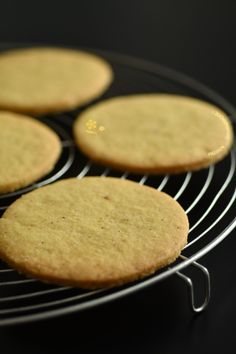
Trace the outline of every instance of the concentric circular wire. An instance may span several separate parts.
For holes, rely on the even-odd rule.
[[[114,176],[124,179],[131,179],[141,184],[149,185],[159,190],[163,190],[179,201],[188,215],[190,223],[189,241],[182,253],[185,257],[180,259],[172,265],[141,281],[112,289],[102,289],[94,291],[89,291],[67,287],[61,287],[42,283],[34,279],[29,279],[19,274],[4,263],[0,263],[0,325],[9,325],[49,318],[81,310],[104,303],[139,290],[171,275],[186,267],[208,252],[226,237],[236,227],[236,218],[234,214],[236,194],[236,172],[235,165],[236,151],[234,146],[229,155],[221,162],[216,165],[197,172],[190,172],[175,176],[168,175],[162,176],[135,175],[126,171],[119,173],[109,168],[98,166],[84,157],[74,146],[71,128],[74,118],[78,112],[65,113],[50,117],[44,117],[40,118],[57,132],[61,139],[63,150],[61,158],[53,172],[44,179],[30,186],[15,192],[0,195],[0,212],[4,210],[19,196],[32,190],[53,182],[61,178],[73,177],[82,178],[89,175]],[[113,65],[116,81],[104,97],[106,97],[137,92],[168,92],[196,96],[217,104],[228,113],[234,123],[236,115],[234,107],[212,90],[186,76],[161,66],[133,58],[106,52],[95,51],[106,58]]]

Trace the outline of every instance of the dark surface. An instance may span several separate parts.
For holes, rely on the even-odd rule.
[[[191,75],[215,89],[236,106],[236,92],[235,88],[236,36],[235,23],[236,1],[154,1],[91,1],[41,2],[8,0],[1,4],[0,23],[0,41],[30,41],[102,48],[135,55],[164,64]],[[236,244],[234,231],[226,240],[202,259],[201,263],[207,266],[211,274],[212,284],[212,298],[206,312],[196,316],[191,313],[188,303],[187,290],[181,280],[174,276],[144,291],[104,306],[74,315],[34,324],[0,329],[1,353],[96,353],[160,353],[164,354],[175,353],[235,353],[236,283],[236,267],[235,254]]]

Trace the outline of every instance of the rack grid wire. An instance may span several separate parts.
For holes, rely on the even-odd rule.
[[[4,262],[0,262],[0,325],[7,325],[18,324],[50,318],[71,313],[101,304],[135,292],[175,274],[185,281],[190,291],[191,306],[194,312],[199,312],[206,308],[210,297],[210,278],[208,270],[196,261],[212,249],[233,231],[236,225],[236,218],[233,211],[236,205],[236,171],[235,166],[236,152],[235,145],[228,156],[222,161],[205,169],[195,172],[190,172],[178,175],[151,176],[147,175],[140,176],[126,171],[122,173],[95,164],[80,153],[73,143],[72,126],[75,118],[85,107],[68,113],[59,113],[52,116],[35,117],[54,129],[60,137],[63,149],[61,156],[53,172],[40,181],[30,186],[15,192],[0,195],[0,215],[15,200],[21,195],[62,178],[76,177],[81,178],[94,175],[119,177],[125,179],[130,179],[166,192],[179,201],[187,213],[190,224],[189,240],[179,259],[172,265],[159,271],[143,280],[112,289],[101,289],[94,291],[45,284],[35,279],[27,278],[7,266]],[[100,100],[113,96],[149,92],[160,92],[180,94],[191,96],[206,100],[215,104],[225,111],[230,117],[234,127],[236,120],[236,109],[222,97],[204,85],[184,75],[165,67],[138,59],[114,53],[96,50],[89,50],[102,56],[111,63],[115,74],[115,80],[110,88]],[[191,265],[202,271],[205,287],[205,295],[203,303],[199,306],[195,305],[194,289],[192,280],[181,271]]]

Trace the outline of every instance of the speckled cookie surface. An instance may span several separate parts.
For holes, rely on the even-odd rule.
[[[188,222],[186,215],[180,205],[169,196],[152,188],[140,185],[135,182],[113,178],[97,177],[86,177],[80,180],[74,178],[60,181],[29,193],[20,198],[9,207],[0,220],[0,256],[11,265],[20,271],[34,276],[42,280],[60,284],[67,284],[87,288],[110,287],[141,278],[170,263],[176,259],[187,242]]]
[[[0,111],[0,194],[13,191],[23,187],[27,186],[36,181],[51,171],[58,160],[61,150],[61,145],[59,137],[47,126],[30,117],[10,112]]]
[[[102,59],[86,52],[74,50],[58,48],[48,48],[41,47],[35,48],[13,50],[0,54],[0,109],[26,113],[44,113],[70,110],[88,102],[102,94],[108,87],[112,79],[112,71],[109,64]]]
[[[77,119],[74,126],[75,139],[79,148],[90,158],[98,163],[118,169],[139,173],[174,173],[197,169],[205,167],[222,159],[229,151],[232,144],[233,136],[231,125],[227,115],[215,106],[200,100],[188,97],[164,94],[146,94],[112,98],[97,104],[84,111]]]

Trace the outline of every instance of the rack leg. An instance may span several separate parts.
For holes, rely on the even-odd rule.
[[[184,280],[187,285],[189,293],[190,302],[191,308],[194,313],[199,313],[206,309],[210,299],[211,288],[210,279],[210,275],[208,269],[195,261],[190,265],[199,269],[202,273],[204,277],[204,291],[205,291],[203,303],[199,306],[196,306],[196,297],[194,291],[194,287],[192,279],[181,272],[177,270],[176,274],[183,280]],[[188,259],[186,257],[181,255],[181,258],[186,259]]]

